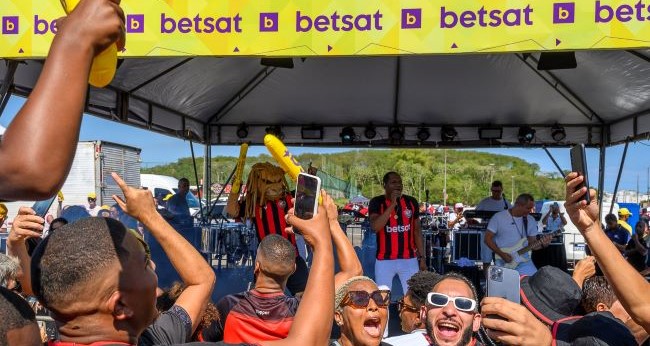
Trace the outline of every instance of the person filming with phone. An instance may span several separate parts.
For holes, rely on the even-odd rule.
[[[419,270],[427,270],[424,257],[422,236],[419,219],[418,201],[413,197],[402,194],[403,188],[402,180],[399,174],[395,172],[388,172],[383,176],[384,195],[374,197],[369,203],[369,217],[372,230],[376,233],[378,246],[375,267],[377,286],[385,285],[391,288],[394,275],[398,274],[404,292],[408,291],[407,280]]]

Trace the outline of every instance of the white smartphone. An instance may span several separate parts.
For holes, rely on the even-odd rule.
[[[490,266],[488,271],[487,282],[487,296],[494,297],[500,297],[518,304],[520,304],[520,274],[515,270],[497,266]]]
[[[305,220],[310,219],[317,214],[318,206],[318,202],[321,186],[321,180],[316,176],[303,173],[299,173],[296,188],[294,212],[297,217]]]

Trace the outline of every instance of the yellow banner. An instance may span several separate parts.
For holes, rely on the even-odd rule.
[[[119,54],[129,57],[202,55],[225,56],[329,56],[419,54],[446,54],[480,52],[514,52],[529,51],[638,48],[650,47],[650,0],[592,0],[588,1],[544,0],[442,0],[438,1],[406,0],[242,0],[235,1],[194,0],[122,0],[122,6],[126,12],[127,40],[126,50]],[[64,15],[59,0],[1,0],[0,5],[0,57],[21,58],[46,56],[55,28],[52,21]]]

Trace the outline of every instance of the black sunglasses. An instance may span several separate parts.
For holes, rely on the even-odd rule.
[[[404,302],[404,298],[401,298],[397,303],[397,310],[401,312],[402,310],[406,309],[413,312],[418,312],[419,310],[418,308],[412,305],[407,304]]]
[[[377,290],[371,293],[364,291],[348,291],[346,295],[342,301],[340,305],[343,306],[348,305],[357,308],[366,308],[372,298],[377,306],[382,308],[386,308],[390,301],[390,290]]]

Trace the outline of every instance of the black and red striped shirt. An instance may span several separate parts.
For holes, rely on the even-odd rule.
[[[398,200],[399,206],[392,211],[388,221],[384,226],[381,231],[377,232],[377,260],[408,259],[416,257],[416,250],[414,234],[415,221],[419,222],[419,212],[417,200],[410,196],[404,195]],[[383,195],[372,198],[369,204],[369,215],[375,214],[382,215],[392,202]]]
[[[296,247],[296,242],[295,235],[284,231],[287,226],[285,216],[289,209],[293,207],[290,194],[287,196],[276,201],[269,201],[263,206],[256,206],[255,211],[255,221],[258,237],[260,241],[269,234],[276,234],[288,239]]]

